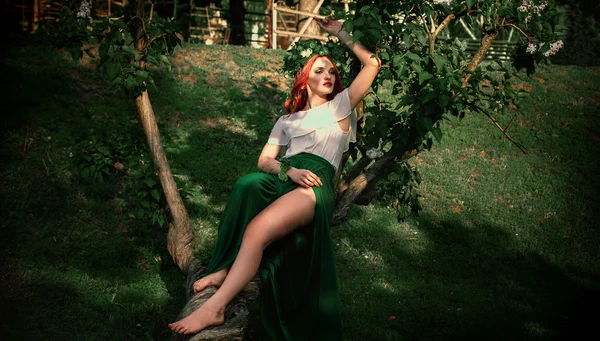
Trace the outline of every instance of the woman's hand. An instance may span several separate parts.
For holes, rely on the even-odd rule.
[[[288,170],[287,175],[296,183],[303,187],[307,188],[315,186],[319,187],[323,186],[321,181],[320,178],[309,170],[303,169],[298,169],[293,167]]]
[[[321,20],[315,17],[314,18],[314,19],[321,28],[322,29],[331,35],[333,35],[337,36],[337,35],[342,29],[342,23],[338,21],[335,21],[332,16],[328,16]]]

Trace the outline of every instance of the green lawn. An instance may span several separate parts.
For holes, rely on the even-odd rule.
[[[600,189],[600,68],[545,66],[535,75],[525,79],[521,86],[529,92],[508,132],[527,147],[527,155],[518,150],[482,115],[448,122],[442,142],[410,161],[421,170],[424,211],[420,217],[398,222],[388,202],[353,207],[348,222],[333,228],[346,337],[348,341],[378,340],[555,340],[578,339],[595,330],[600,300],[600,223],[595,197]],[[37,44],[14,44],[0,56],[2,118],[1,122],[0,169],[0,333],[6,340],[165,340],[169,335],[166,324],[174,320],[184,303],[184,278],[170,259],[166,249],[166,228],[151,223],[150,208],[142,207],[132,197],[146,184],[135,171],[129,174],[114,168],[116,160],[127,169],[138,170],[151,180],[148,156],[133,102],[117,90],[108,90],[102,73],[95,70],[95,60],[73,63],[65,56]],[[216,236],[215,228],[233,182],[241,175],[256,170],[256,160],[275,119],[281,114],[287,81],[279,71],[284,52],[228,46],[184,46],[173,60],[173,71],[160,71],[150,94],[168,157],[198,237],[199,258],[207,261]],[[83,176],[94,164],[107,172],[99,182]],[[86,160],[86,156],[105,150],[102,159]]]

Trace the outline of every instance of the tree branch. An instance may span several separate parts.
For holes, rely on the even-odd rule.
[[[498,28],[491,33],[483,36],[481,45],[479,49],[467,67],[467,71],[470,71],[464,75],[462,82],[462,88],[466,87],[469,81],[472,76],[472,74],[483,60],[484,57],[490,47],[492,42],[496,37],[499,33]]]
[[[525,154],[527,154],[527,150],[526,149],[521,143],[517,142],[509,135],[508,136],[507,130],[510,126],[512,122],[512,118],[510,123],[508,124],[506,128],[502,128],[502,127],[495,118],[490,115],[486,110],[481,107],[477,105],[474,106],[482,113],[487,116],[502,133],[507,139],[508,139],[518,148]]]
[[[442,30],[446,27],[447,27],[450,22],[456,18],[455,14],[452,13],[445,18],[442,23],[438,26],[436,30],[430,34],[430,52],[431,56],[434,52],[435,48],[435,42],[437,37]]]
[[[436,29],[433,33],[433,34],[436,38],[446,26],[447,27],[450,22],[456,18],[455,14],[453,13],[449,15],[443,20],[443,21]]]
[[[506,24],[502,26],[508,26],[512,27],[516,29],[524,36],[529,39],[529,36],[525,33],[517,26],[513,24],[509,23],[510,24]]]

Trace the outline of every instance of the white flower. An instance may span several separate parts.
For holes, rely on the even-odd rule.
[[[537,16],[541,16],[541,12],[545,9],[549,1],[545,0],[541,0],[539,5],[535,5],[534,1],[532,0],[523,0],[521,4],[522,5],[518,7],[518,11],[523,12],[529,12],[539,15]]]
[[[79,10],[77,13],[77,17],[82,18],[90,18],[91,14],[91,9],[88,0],[83,0],[80,5]]]
[[[302,51],[300,54],[302,57],[307,58],[311,56],[313,52],[312,49],[309,48],[309,49]]]
[[[434,0],[432,1],[436,4],[447,6],[451,5],[451,2],[452,4],[453,0]]]
[[[557,41],[552,43],[550,43],[550,48],[548,51],[544,52],[544,55],[547,57],[551,56],[557,53],[564,45],[561,39]]]
[[[564,45],[562,40],[559,40],[555,42],[550,44],[550,48],[557,51],[563,47]]]
[[[380,150],[375,148],[372,148],[366,152],[367,157],[371,159],[377,159],[383,156],[384,155],[383,151]]]
[[[536,50],[537,49],[535,44],[531,43],[529,43],[526,50],[527,53],[533,54]]]

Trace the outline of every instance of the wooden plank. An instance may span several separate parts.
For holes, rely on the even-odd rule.
[[[330,39],[328,37],[312,35],[295,33],[296,32],[292,32],[276,30],[275,31],[276,34],[291,36],[293,37],[297,37],[297,36],[306,38],[323,40],[326,41]]]
[[[285,7],[277,6],[277,11],[283,12],[286,13],[290,13],[303,15],[311,17],[316,17],[320,19],[324,19],[326,16],[309,12],[307,12],[295,10],[290,9]]]

